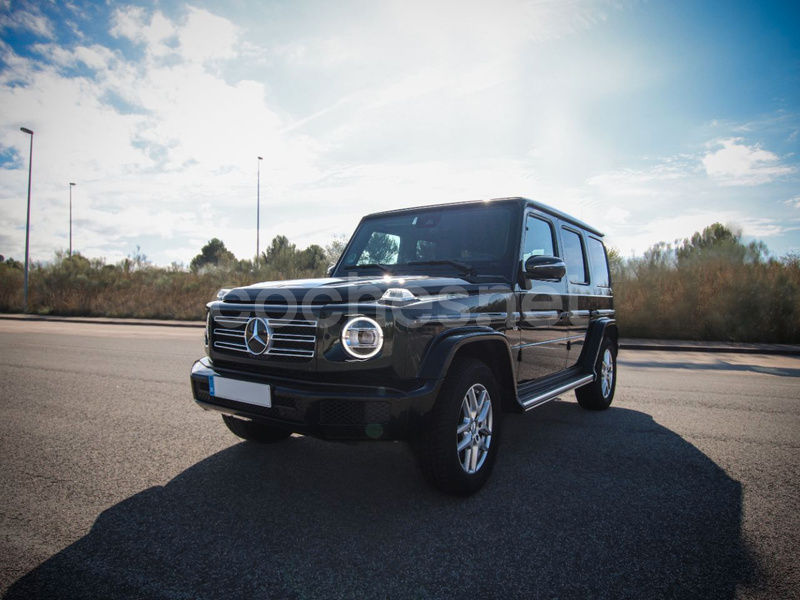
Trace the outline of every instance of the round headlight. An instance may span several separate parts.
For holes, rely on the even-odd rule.
[[[368,359],[373,357],[381,350],[383,343],[383,332],[379,324],[375,321],[366,317],[355,317],[347,322],[342,331],[341,336],[342,345],[347,353],[351,356],[360,359]]]

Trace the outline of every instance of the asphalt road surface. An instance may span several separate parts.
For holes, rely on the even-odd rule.
[[[467,500],[444,496],[426,486],[406,445],[397,443],[335,444],[297,436],[271,447],[241,442],[226,430],[218,415],[199,410],[191,400],[187,374],[194,359],[202,355],[202,329],[0,321],[0,594],[4,598],[249,598],[800,598],[800,359],[778,356],[629,351],[621,353],[616,400],[610,410],[597,414],[580,409],[572,395],[506,421],[505,436],[493,477],[481,493]]]

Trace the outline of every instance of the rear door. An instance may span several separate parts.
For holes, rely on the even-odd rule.
[[[614,318],[613,299],[610,272],[606,250],[600,237],[584,232],[583,239],[585,243],[586,256],[588,260],[589,284],[581,287],[584,293],[577,297],[577,322],[586,323],[579,328],[572,324],[574,335],[581,335],[580,339],[571,339],[568,360],[568,364],[572,365],[577,363],[583,346],[588,327],[596,318]]]

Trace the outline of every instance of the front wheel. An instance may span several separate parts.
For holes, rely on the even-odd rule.
[[[476,492],[485,484],[492,470],[497,454],[501,418],[500,393],[492,372],[483,362],[472,358],[458,360],[453,363],[437,399],[429,424],[417,444],[418,457],[424,475],[434,486],[447,493],[459,495],[470,495]]]
[[[292,432],[262,424],[257,422],[227,415],[222,415],[223,420],[229,430],[237,436],[245,440],[263,443],[271,443],[280,441],[289,437]]]
[[[604,410],[609,407],[614,397],[616,382],[616,359],[617,349],[612,340],[606,339],[602,344],[595,367],[596,378],[593,382],[575,390],[577,399],[581,407],[592,410]]]

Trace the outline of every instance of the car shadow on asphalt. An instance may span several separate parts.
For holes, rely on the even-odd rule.
[[[503,446],[492,478],[481,493],[466,499],[443,496],[424,484],[406,444],[383,443],[343,445],[298,436],[269,447],[242,442],[199,462],[162,487],[148,488],[100,514],[89,533],[18,580],[5,595],[6,600],[43,598],[437,598],[462,596],[488,598],[735,598],[737,586],[760,578],[741,536],[742,486],[693,446],[642,412],[617,407],[601,413],[583,411],[573,402],[556,401],[526,415],[506,418]]]

